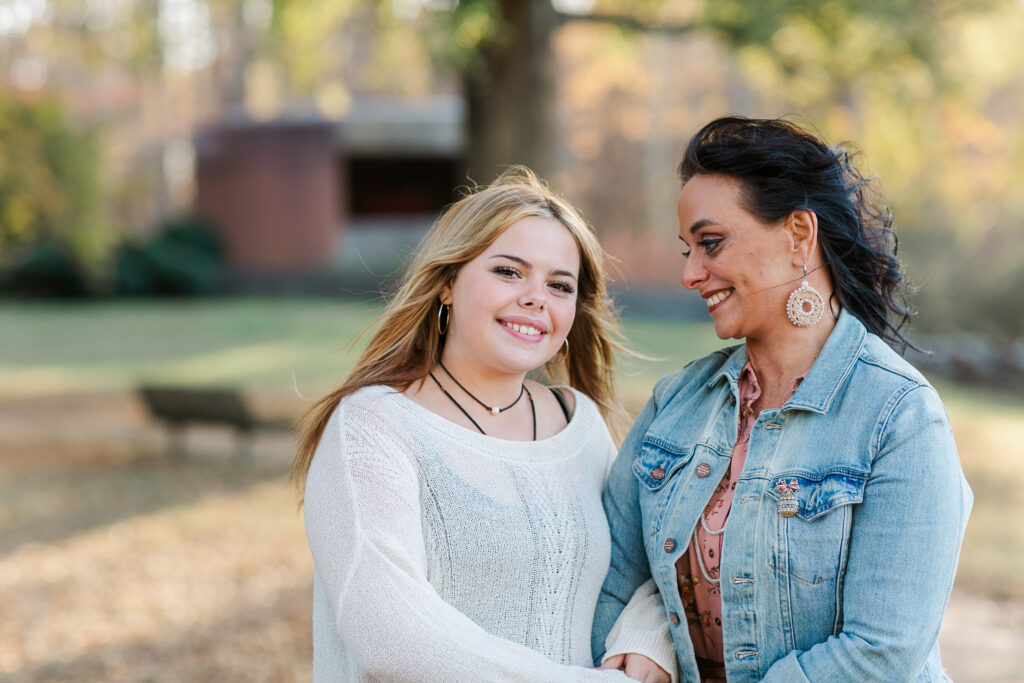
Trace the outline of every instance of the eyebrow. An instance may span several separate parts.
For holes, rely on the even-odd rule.
[[[693,224],[689,229],[690,234],[694,234],[698,230],[709,225],[716,225],[720,223],[712,219],[700,219]]]
[[[503,254],[496,254],[490,258],[493,259],[507,259],[520,264],[527,269],[532,269],[533,265],[528,261],[518,256]],[[557,275],[569,277],[575,280],[578,279],[576,275],[568,271],[559,269],[551,271],[551,275]]]

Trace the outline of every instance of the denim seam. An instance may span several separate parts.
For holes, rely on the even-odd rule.
[[[861,360],[867,364],[871,365],[916,384],[926,384],[926,379],[923,383],[922,377],[905,371],[890,364],[880,357],[873,354],[869,351],[865,351],[862,355]]]
[[[787,570],[772,564],[767,565],[776,571],[789,577],[804,585],[811,586],[816,586],[835,580],[839,573],[814,581],[802,578]]]
[[[818,469],[813,471],[801,468],[789,468],[783,471],[777,473],[770,478],[764,477],[767,480],[779,477],[795,475],[814,482],[819,482],[836,475],[840,475],[853,479],[857,479],[865,481],[870,478],[870,470],[865,470],[857,469],[843,465],[834,465],[824,469]]]
[[[641,451],[644,445],[649,445],[675,456],[682,456],[693,450],[693,447],[680,447],[675,443],[654,435],[645,435],[641,443]]]
[[[841,548],[839,562],[839,569],[836,576],[834,600],[835,604],[835,618],[833,624],[833,634],[838,635],[841,630],[841,625],[844,618],[842,604],[842,597],[845,586],[845,578],[849,557],[849,549],[850,537],[849,530],[845,531],[846,539]],[[847,510],[843,512],[849,515],[846,521],[847,527],[852,527],[852,510]]]
[[[913,392],[924,387],[923,384],[907,382],[899,386],[890,396],[882,410],[879,418],[876,422],[875,432],[872,436],[872,454],[871,461],[874,462],[881,450],[883,437],[897,410],[905,398]]]

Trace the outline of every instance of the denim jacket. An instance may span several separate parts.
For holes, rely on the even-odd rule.
[[[725,664],[729,681],[945,681],[936,640],[953,582],[962,537],[973,498],[961,469],[947,416],[935,391],[921,375],[845,310],[805,379],[782,408],[761,411],[752,430],[745,467],[737,483],[723,541],[720,578]],[[748,358],[743,345],[715,352],[660,380],[624,443],[605,486],[604,503],[613,539],[611,565],[598,603],[592,641],[597,661],[605,650],[605,637],[635,589],[653,575],[670,621],[682,681],[700,680],[677,584],[675,562],[686,549],[698,517],[728,467],[738,428],[738,377]],[[780,514],[778,482],[798,481],[796,514]]]

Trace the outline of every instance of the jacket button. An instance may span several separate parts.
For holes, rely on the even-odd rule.
[[[709,465],[705,463],[702,463],[697,466],[696,471],[697,476],[702,478],[707,477],[710,473],[711,469]]]
[[[651,477],[656,480],[660,480],[663,479],[666,473],[662,467],[657,467],[651,471]]]
[[[735,396],[731,394],[730,394],[728,398],[728,399],[730,406],[734,406],[736,402]]]
[[[671,538],[666,538],[664,545],[664,549],[666,553],[671,553],[675,548],[675,541]]]
[[[670,612],[669,617],[670,620],[673,625],[679,625],[680,619],[677,613],[673,611],[674,612]]]

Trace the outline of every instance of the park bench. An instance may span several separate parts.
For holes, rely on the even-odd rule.
[[[292,427],[288,420],[260,418],[252,412],[238,388],[196,388],[161,386],[141,386],[138,392],[152,417],[165,423],[169,432],[169,450],[175,458],[185,457],[184,431],[187,424],[194,423],[234,427],[236,444],[236,459],[251,459],[252,440],[256,431],[277,431],[288,430]]]

